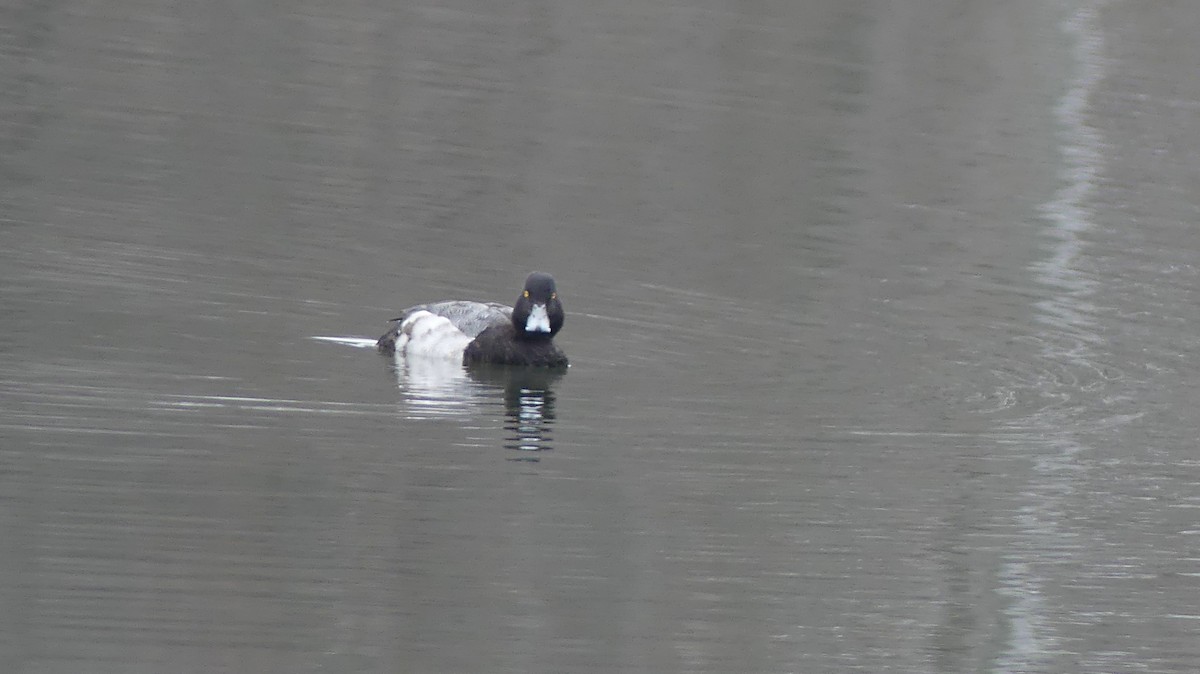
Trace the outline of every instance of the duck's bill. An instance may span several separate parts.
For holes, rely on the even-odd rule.
[[[525,325],[525,332],[533,332],[550,333],[551,331],[549,318],[545,304],[534,304]]]

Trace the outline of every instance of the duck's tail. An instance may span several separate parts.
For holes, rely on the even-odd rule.
[[[397,340],[400,334],[401,324],[400,319],[395,319],[387,332],[378,338],[376,345],[377,349],[380,353],[391,354],[395,353]]]

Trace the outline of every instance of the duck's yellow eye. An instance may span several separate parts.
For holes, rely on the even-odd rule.
[[[529,296],[529,292],[528,290],[524,290],[523,293],[523,297],[528,298]]]

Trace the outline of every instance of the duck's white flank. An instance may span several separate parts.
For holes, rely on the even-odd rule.
[[[406,318],[401,325],[395,351],[398,355],[402,353],[409,357],[428,358],[441,358],[461,361],[464,349],[473,339],[462,333],[449,319],[421,310],[413,313]]]

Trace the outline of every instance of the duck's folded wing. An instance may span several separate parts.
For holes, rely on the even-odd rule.
[[[445,318],[463,334],[472,339],[488,327],[510,323],[513,308],[499,303],[455,300],[416,305],[405,309],[400,316],[392,320],[392,325],[386,333],[379,338],[377,345],[380,351],[390,353],[395,351],[404,321],[418,311],[425,311]]]
[[[445,301],[416,306],[405,311],[404,317],[418,310],[424,310],[447,319],[466,336],[473,338],[485,329],[493,325],[510,323],[513,308],[502,304],[467,301]]]

